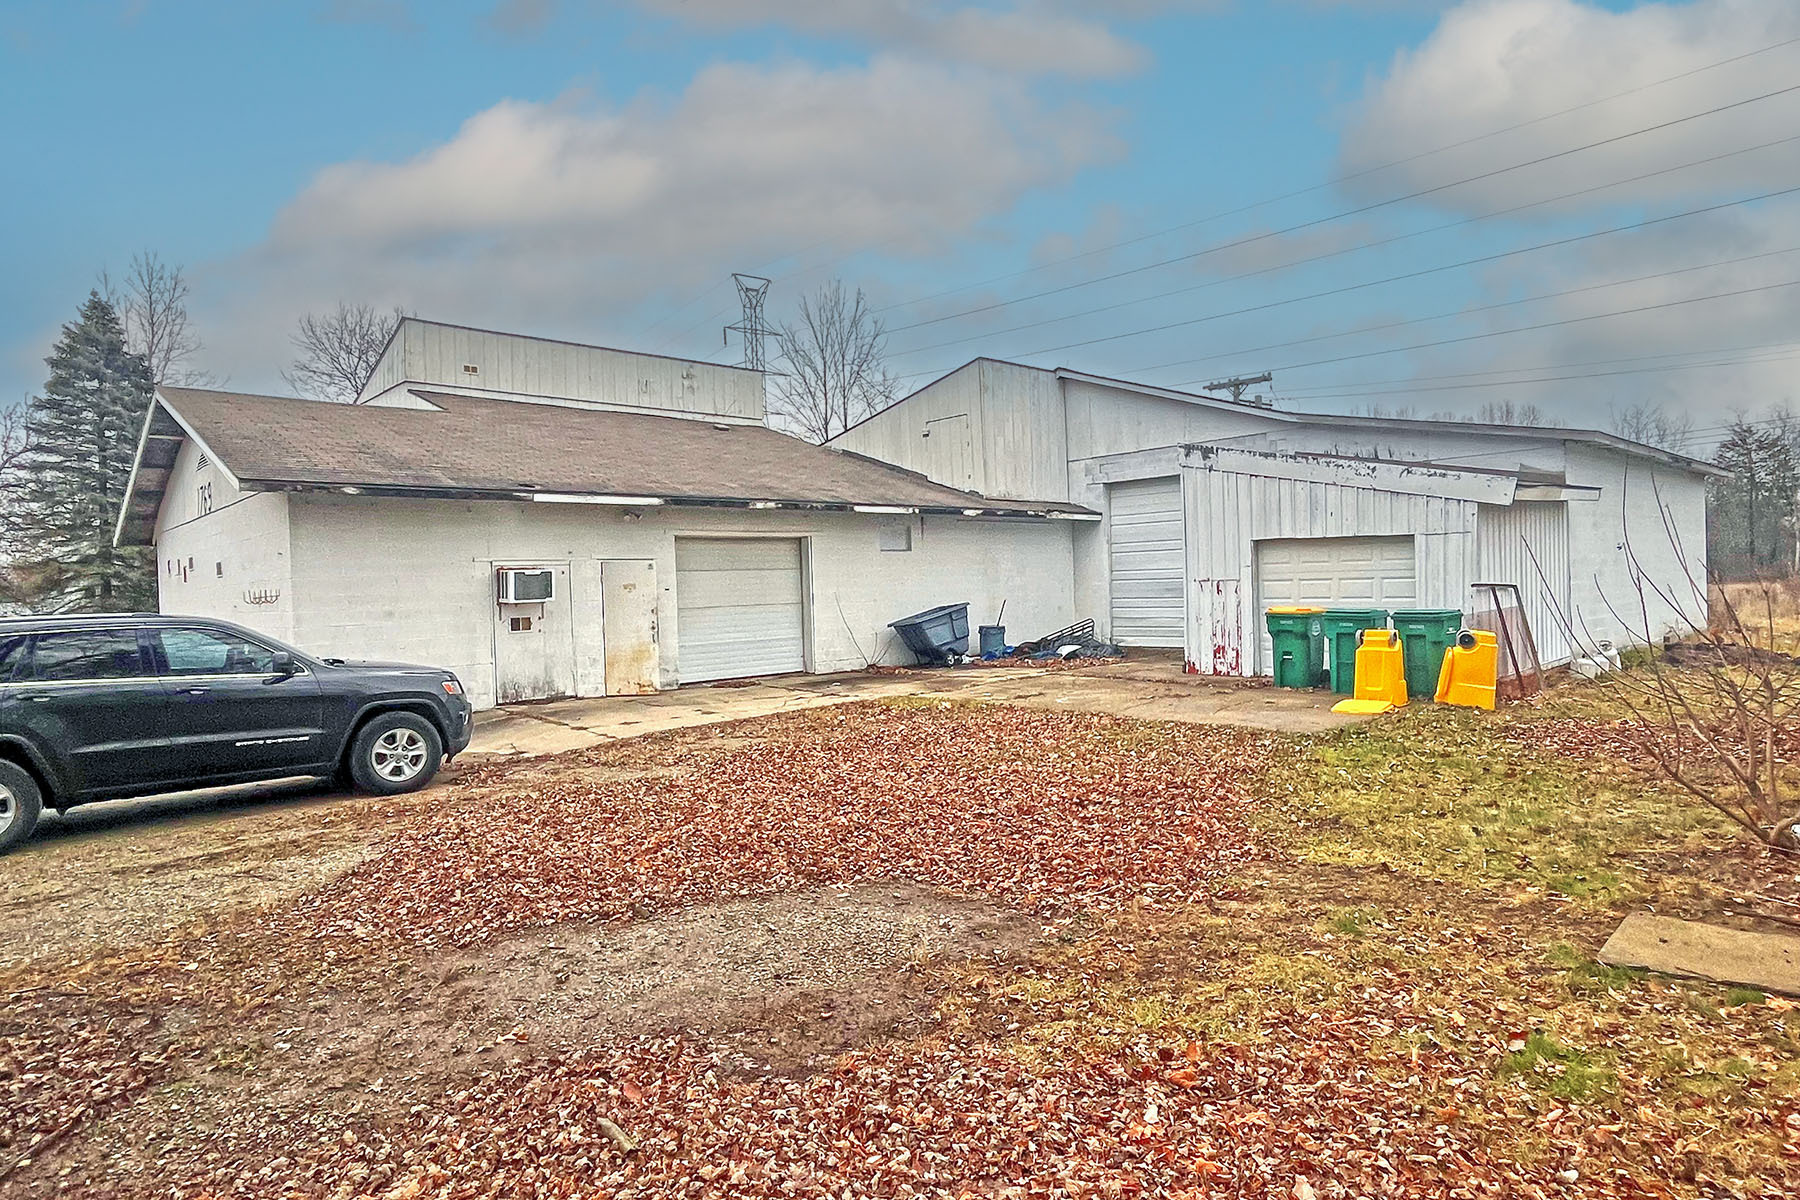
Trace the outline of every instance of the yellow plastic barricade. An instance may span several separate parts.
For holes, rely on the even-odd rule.
[[[1498,658],[1498,639],[1494,632],[1464,629],[1459,633],[1455,644],[1446,652],[1441,669],[1435,698],[1438,702],[1493,710],[1496,705]]]
[[[1393,631],[1384,628],[1364,630],[1359,636],[1355,662],[1355,688],[1353,697],[1335,704],[1332,711],[1343,713],[1379,714],[1408,703],[1401,637]]]

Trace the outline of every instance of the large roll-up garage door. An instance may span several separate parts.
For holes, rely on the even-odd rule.
[[[1324,607],[1353,607],[1408,608],[1417,606],[1418,589],[1413,538],[1407,536],[1264,540],[1256,544],[1256,621],[1261,632],[1259,670],[1270,670],[1272,652],[1262,615],[1270,606],[1313,605]]]
[[[1181,647],[1185,644],[1184,568],[1185,558],[1180,478],[1174,477],[1111,484],[1108,488],[1111,638],[1122,646]]]
[[[677,638],[676,654],[680,681],[690,683],[805,670],[803,575],[800,542],[795,539],[676,539]]]

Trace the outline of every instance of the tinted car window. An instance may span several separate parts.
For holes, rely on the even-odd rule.
[[[35,637],[28,668],[24,676],[36,681],[59,682],[129,678],[144,675],[136,630],[117,629],[40,633]]]
[[[0,683],[10,679],[16,669],[21,667],[25,660],[24,650],[29,640],[27,636],[23,634],[0,638]]]
[[[165,673],[171,675],[250,674],[274,675],[275,652],[244,638],[222,631],[191,629],[166,629],[153,632],[160,649],[159,660]]]

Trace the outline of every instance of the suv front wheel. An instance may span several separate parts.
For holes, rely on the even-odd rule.
[[[41,813],[42,797],[35,779],[26,771],[10,761],[0,760],[0,854],[30,838]]]
[[[395,795],[417,790],[433,779],[441,764],[443,755],[442,738],[429,720],[410,712],[390,712],[375,716],[360,728],[353,742],[349,759],[350,775],[359,789],[381,795]]]

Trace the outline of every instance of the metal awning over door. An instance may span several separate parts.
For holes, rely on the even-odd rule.
[[[676,538],[676,659],[680,682],[688,683],[805,671],[805,605],[801,542],[791,538],[694,538]]]
[[[1111,639],[1123,646],[1182,648],[1185,642],[1185,550],[1181,481],[1179,476],[1115,483],[1108,486]]]

